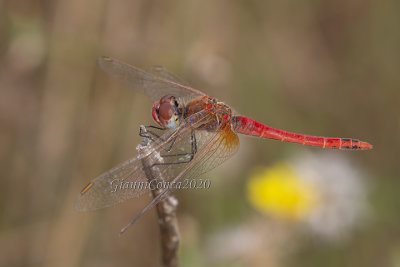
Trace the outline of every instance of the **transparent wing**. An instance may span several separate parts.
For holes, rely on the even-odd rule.
[[[117,204],[129,199],[140,196],[150,190],[146,185],[148,182],[143,163],[143,159],[151,161],[156,161],[160,154],[166,154],[165,150],[170,147],[173,141],[173,149],[167,153],[173,157],[168,157],[169,164],[154,166],[151,168],[157,168],[157,172],[161,177],[152,177],[159,181],[177,181],[183,177],[186,179],[196,179],[202,174],[214,168],[232,156],[236,151],[239,145],[238,136],[233,132],[228,124],[214,132],[210,132],[202,130],[194,131],[194,129],[200,125],[208,122],[214,118],[211,113],[199,113],[191,116],[185,124],[175,130],[169,130],[160,138],[155,140],[147,150],[147,154],[138,156],[132,159],[126,161],[95,179],[84,188],[78,198],[75,206],[78,211],[85,211],[94,210]],[[175,159],[175,163],[181,161],[185,161],[184,151],[188,151],[193,133],[196,137],[197,151],[192,160],[181,164],[171,164]],[[180,154],[180,156],[173,156]]]
[[[185,178],[192,179],[198,178],[202,174],[207,172],[220,165],[235,154],[239,147],[239,139],[236,133],[232,131],[230,123],[223,123],[220,127],[216,132],[199,131],[199,138],[200,148],[194,157],[193,161],[188,164],[187,169],[183,175]]]
[[[232,131],[230,122],[226,122],[221,124],[218,130],[214,132],[201,131],[202,136],[200,142],[201,147],[196,154],[192,161],[189,162],[170,182],[176,184],[179,180],[184,178],[189,180],[198,178],[202,174],[218,166],[231,157],[237,150],[239,146],[239,140],[237,134]],[[155,206],[159,202],[164,199],[174,188],[166,188],[143,209],[131,222],[122,229],[120,233],[123,233],[132,225],[145,213]]]
[[[130,86],[136,90],[143,92],[150,97],[153,102],[158,101],[164,96],[168,94],[174,95],[176,97],[195,97],[204,96],[205,94],[198,90],[181,84],[172,80],[174,76],[161,67],[158,71],[159,75],[157,74],[157,70],[153,73],[146,72],[140,69],[112,58],[110,57],[99,57],[98,63],[102,70],[107,73]]]
[[[186,164],[180,164],[175,166],[169,176],[171,180],[178,180],[182,177],[186,179],[196,179],[201,177],[201,175],[220,165],[232,156],[237,150],[239,146],[239,140],[237,134],[232,131],[230,123],[225,123],[220,125],[219,129],[217,131],[195,130],[194,135],[196,140],[197,150],[192,160]],[[185,151],[190,151],[189,132],[188,134],[184,139],[186,142],[186,148],[182,144],[174,146],[174,150],[170,151],[176,155]],[[186,160],[183,157],[179,160]],[[175,159],[171,158],[173,162]]]
[[[102,174],[88,184],[81,192],[77,200],[75,207],[78,211],[83,211],[94,210],[120,203],[128,199],[141,196],[144,192],[149,192],[149,188],[146,187],[147,179],[143,163],[143,159],[156,162],[159,158],[161,153],[170,155],[178,150],[183,151],[187,151],[187,147],[190,142],[193,129],[204,123],[207,123],[212,117],[211,113],[203,111],[195,114],[190,117],[176,129],[167,130],[160,138],[155,139],[146,149],[147,153],[128,160],[122,163],[109,171]],[[156,180],[161,178],[167,181],[174,178],[174,174],[182,168],[186,164],[167,164],[153,167],[154,168],[159,168],[159,173],[161,177],[154,177]],[[167,150],[171,147],[171,143],[174,149],[168,152]]]
[[[186,86],[190,87],[190,86],[186,81],[174,74],[170,72],[165,68],[162,66],[153,66],[149,73],[151,73],[161,78]]]
[[[142,165],[138,156],[122,163],[114,168],[105,173],[102,174],[88,184],[81,192],[75,204],[75,209],[79,211],[86,211],[99,209],[117,204],[131,198],[138,197],[147,191],[144,186],[147,179],[143,172],[141,171]],[[137,189],[129,190],[123,185],[129,186],[129,182],[133,182],[135,187],[138,183]],[[122,185],[124,189],[119,188]],[[138,189],[142,187],[142,191]]]

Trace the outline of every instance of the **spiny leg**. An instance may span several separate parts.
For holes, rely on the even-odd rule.
[[[140,136],[144,138],[146,138],[151,139],[149,140],[153,142],[156,140],[153,138],[159,139],[163,141],[164,141],[160,136],[152,131],[148,130],[148,128],[160,130],[166,130],[166,128],[163,128],[155,126],[150,125],[148,126],[144,126],[146,130],[144,133],[142,130],[142,128],[140,128],[139,135]]]
[[[156,163],[148,167],[151,168],[155,166],[169,165],[173,165],[182,164],[188,163],[193,160],[194,156],[197,152],[197,142],[194,129],[193,131],[192,129],[190,141],[191,143],[191,151],[186,153],[181,153],[171,154],[159,155],[164,158],[178,157],[182,157],[189,156],[189,159],[185,160],[174,161],[170,162]],[[168,149],[169,149],[167,152],[171,150],[173,145],[175,144],[176,138],[172,141],[172,143]]]
[[[183,156],[190,156],[190,159],[186,162],[183,163],[187,163],[191,161],[196,153],[197,153],[197,142],[194,130],[192,130],[191,135],[191,140],[190,138],[191,146],[191,152],[183,153],[171,154],[161,155],[161,157],[166,158],[166,157]],[[174,142],[177,140],[175,139],[173,142]]]
[[[162,141],[160,142],[165,142],[165,140],[155,133],[152,131],[146,129],[150,128],[160,130],[166,130],[166,128],[163,128],[155,126],[149,125],[151,126],[145,126],[146,130],[146,131],[144,134],[140,128],[139,136],[150,139],[151,142]],[[176,141],[176,136],[171,142],[169,146],[166,148],[163,147],[162,149],[167,152],[169,152],[172,148]],[[172,133],[171,137],[173,135]],[[169,139],[168,137],[167,140]]]

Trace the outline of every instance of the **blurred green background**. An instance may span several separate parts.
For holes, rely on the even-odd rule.
[[[120,238],[118,232],[151,198],[146,197],[96,212],[79,213],[74,210],[74,202],[80,190],[91,179],[122,161],[136,154],[139,124],[151,125],[151,103],[146,97],[109,78],[96,65],[97,56],[108,55],[144,69],[160,64],[186,80],[193,86],[231,105],[237,112],[272,126],[307,134],[358,138],[374,144],[374,150],[358,152],[324,151],[295,144],[241,137],[241,148],[234,158],[207,176],[213,181],[210,190],[178,192],[178,212],[181,236],[180,261],[183,266],[400,266],[400,171],[398,154],[400,150],[400,1],[394,1],[205,1],[133,1],[77,0],[37,1],[0,0],[0,266],[158,266],[160,262],[159,234],[155,210],[150,211]],[[357,174],[357,183],[349,185],[338,178],[336,199],[341,199],[341,188],[349,189],[345,204],[362,214],[351,219],[345,234],[319,235],[314,226],[323,231],[325,226],[316,219],[308,226],[306,220],[294,220],[259,212],[246,198],[246,184],[253,170],[300,160],[311,155],[313,163],[300,165],[312,172],[318,169],[350,170],[341,176]],[[331,213],[326,209],[324,221],[342,220],[341,213]],[[352,198],[353,192],[366,198]]]

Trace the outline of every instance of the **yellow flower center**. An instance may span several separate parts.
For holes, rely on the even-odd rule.
[[[278,164],[274,166],[258,172],[251,176],[247,184],[247,195],[250,202],[255,208],[261,212],[291,219],[300,219],[309,213],[316,203],[316,191],[314,186],[300,178],[287,164]]]

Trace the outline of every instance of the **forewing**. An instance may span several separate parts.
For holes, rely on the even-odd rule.
[[[131,87],[148,95],[153,102],[158,101],[165,95],[170,94],[176,97],[195,97],[204,96],[205,94],[195,89],[170,80],[165,77],[155,75],[112,58],[103,56],[98,59],[98,63],[102,70]]]
[[[174,74],[170,72],[165,68],[162,66],[153,66],[151,70],[150,71],[151,74],[155,74],[154,75],[164,79],[167,80],[186,86],[190,87],[190,86],[186,81]]]
[[[154,140],[151,144],[146,147],[145,153],[140,154],[136,157],[122,163],[109,171],[102,174],[88,184],[81,192],[76,202],[75,208],[79,211],[83,211],[94,210],[114,205],[135,197],[140,197],[144,192],[149,192],[148,181],[143,165],[144,159],[148,162],[155,162],[159,160],[160,154],[169,155],[177,150],[183,150],[188,146],[194,127],[207,122],[213,117],[209,112],[200,112],[191,116],[178,127],[174,129],[167,130],[161,137]],[[168,164],[151,167],[159,170],[155,173],[159,173],[160,177],[152,177],[152,179],[169,181],[175,177],[174,175],[182,169],[187,164]],[[169,147],[171,147],[172,141],[174,149],[169,151]]]
[[[142,164],[139,156],[122,163],[109,171],[102,174],[88,184],[81,192],[76,202],[75,207],[77,211],[85,211],[94,210],[114,205],[134,197],[138,197],[147,191],[143,187],[146,183],[147,179],[142,169]],[[133,189],[129,189],[131,181],[133,186],[139,185]],[[140,191],[139,188],[143,188]]]

